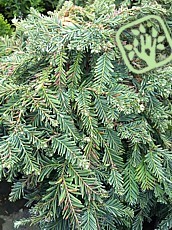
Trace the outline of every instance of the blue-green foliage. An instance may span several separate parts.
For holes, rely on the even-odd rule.
[[[170,9],[151,3],[142,5],[138,10],[128,9],[125,3],[119,10],[115,8],[114,1],[96,0],[92,4],[83,8],[76,6],[70,1],[65,3],[60,11],[52,13],[48,16],[42,16],[33,9],[27,19],[16,23],[17,30],[11,39],[7,39],[3,49],[5,54],[0,60],[0,167],[0,177],[5,178],[14,182],[17,176],[22,175],[13,185],[9,200],[15,201],[23,196],[27,197],[32,217],[16,222],[16,226],[28,223],[34,224],[38,223],[41,229],[64,230],[68,229],[105,230],[142,230],[144,222],[157,217],[157,229],[166,230],[171,229],[172,173],[171,132],[171,103],[170,99],[172,68],[171,63],[141,75],[133,74],[127,70],[115,42],[116,31],[123,25],[151,12],[165,16],[171,14]],[[7,55],[10,49],[12,54]],[[167,24],[172,25],[171,20]]]

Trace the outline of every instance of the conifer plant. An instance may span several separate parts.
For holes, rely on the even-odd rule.
[[[145,224],[154,221],[154,229],[167,230],[172,227],[172,156],[170,151],[171,147],[171,108],[170,97],[172,70],[172,66],[170,62],[163,66],[139,75],[129,71],[125,65],[116,43],[115,37],[118,30],[121,26],[150,14],[158,15],[165,19],[168,27],[172,29],[172,21],[171,0],[142,1],[141,6],[128,7],[128,1],[124,1],[117,7],[113,0],[94,0],[84,7],[74,5],[71,1],[65,2],[62,8],[57,12],[49,12],[49,16],[44,16],[33,9],[27,19],[15,21],[16,31],[12,38],[1,47],[0,75],[0,178],[13,182],[9,199],[13,202],[23,197],[27,199],[26,204],[30,211],[30,218],[22,219],[15,223],[16,228],[25,224],[38,224],[40,229],[55,230],[79,229],[90,230],[142,230]]]

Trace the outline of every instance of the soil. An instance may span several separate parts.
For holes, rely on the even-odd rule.
[[[26,200],[22,199],[15,202],[11,202],[8,200],[8,196],[11,190],[11,184],[3,181],[4,182],[0,182],[0,230],[14,230],[14,221],[18,220],[22,218],[27,218],[29,215],[28,209],[24,206],[26,202]],[[18,228],[20,230],[37,230],[40,228],[35,227],[26,226]]]

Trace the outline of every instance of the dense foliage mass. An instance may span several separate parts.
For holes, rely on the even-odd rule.
[[[31,13],[26,20],[16,21],[17,33],[10,39],[4,40],[4,44],[1,49],[3,56],[0,61],[0,156],[0,177],[14,182],[9,200],[14,201],[24,196],[28,199],[27,205],[30,209],[31,217],[17,222],[15,227],[27,223],[34,224],[38,223],[41,229],[67,230],[68,229],[106,230],[124,229],[141,230],[145,221],[150,222],[153,218],[157,229],[166,230],[172,228],[172,156],[170,151],[171,147],[171,108],[170,97],[172,70],[171,63],[141,75],[133,74],[125,67],[115,41],[116,33],[120,26],[149,14],[159,15],[167,20],[167,25],[172,29],[172,21],[171,0],[143,1],[141,6],[128,8],[128,2],[124,2],[118,9],[111,0],[96,0],[87,7],[76,6],[71,2],[66,2],[60,11],[52,13],[47,16],[42,16],[36,11],[32,9]]]
[[[15,17],[25,18],[28,14],[30,10],[30,7],[36,8],[38,11],[46,13],[47,11],[52,10],[57,8],[57,9],[61,8],[65,0],[52,0],[54,1],[48,0],[21,0],[0,0],[0,13],[2,13],[7,19],[11,19]],[[73,0],[73,3],[77,5],[85,5],[87,1],[83,0]],[[90,3],[88,2],[87,2],[88,4]]]
[[[46,11],[51,11],[57,9],[57,10],[60,9],[65,1],[66,0],[52,0],[54,1],[48,0],[21,0],[0,0],[0,36],[2,36],[8,34],[8,35],[11,34],[12,30],[9,24],[10,22],[11,24],[12,19],[16,17],[19,18],[24,18],[29,14],[30,10],[31,6],[32,7],[45,14],[48,12]],[[93,1],[77,0],[73,0],[72,2],[77,5],[79,5],[84,6],[86,3],[89,4]],[[8,24],[7,22],[8,19]]]

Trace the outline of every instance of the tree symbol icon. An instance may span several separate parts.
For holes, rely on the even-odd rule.
[[[149,33],[146,32],[146,29],[143,24],[140,24],[139,28],[137,29],[131,29],[131,31],[134,36],[133,44],[127,44],[124,48],[128,51],[128,57],[131,62],[136,54],[141,60],[142,60],[146,62],[147,66],[151,68],[155,67],[157,63],[156,60],[156,53],[157,49],[160,50],[165,50],[165,46],[161,43],[164,41],[165,37],[165,36],[162,35],[158,36],[159,33],[158,32],[154,27],[151,28],[151,32]]]

